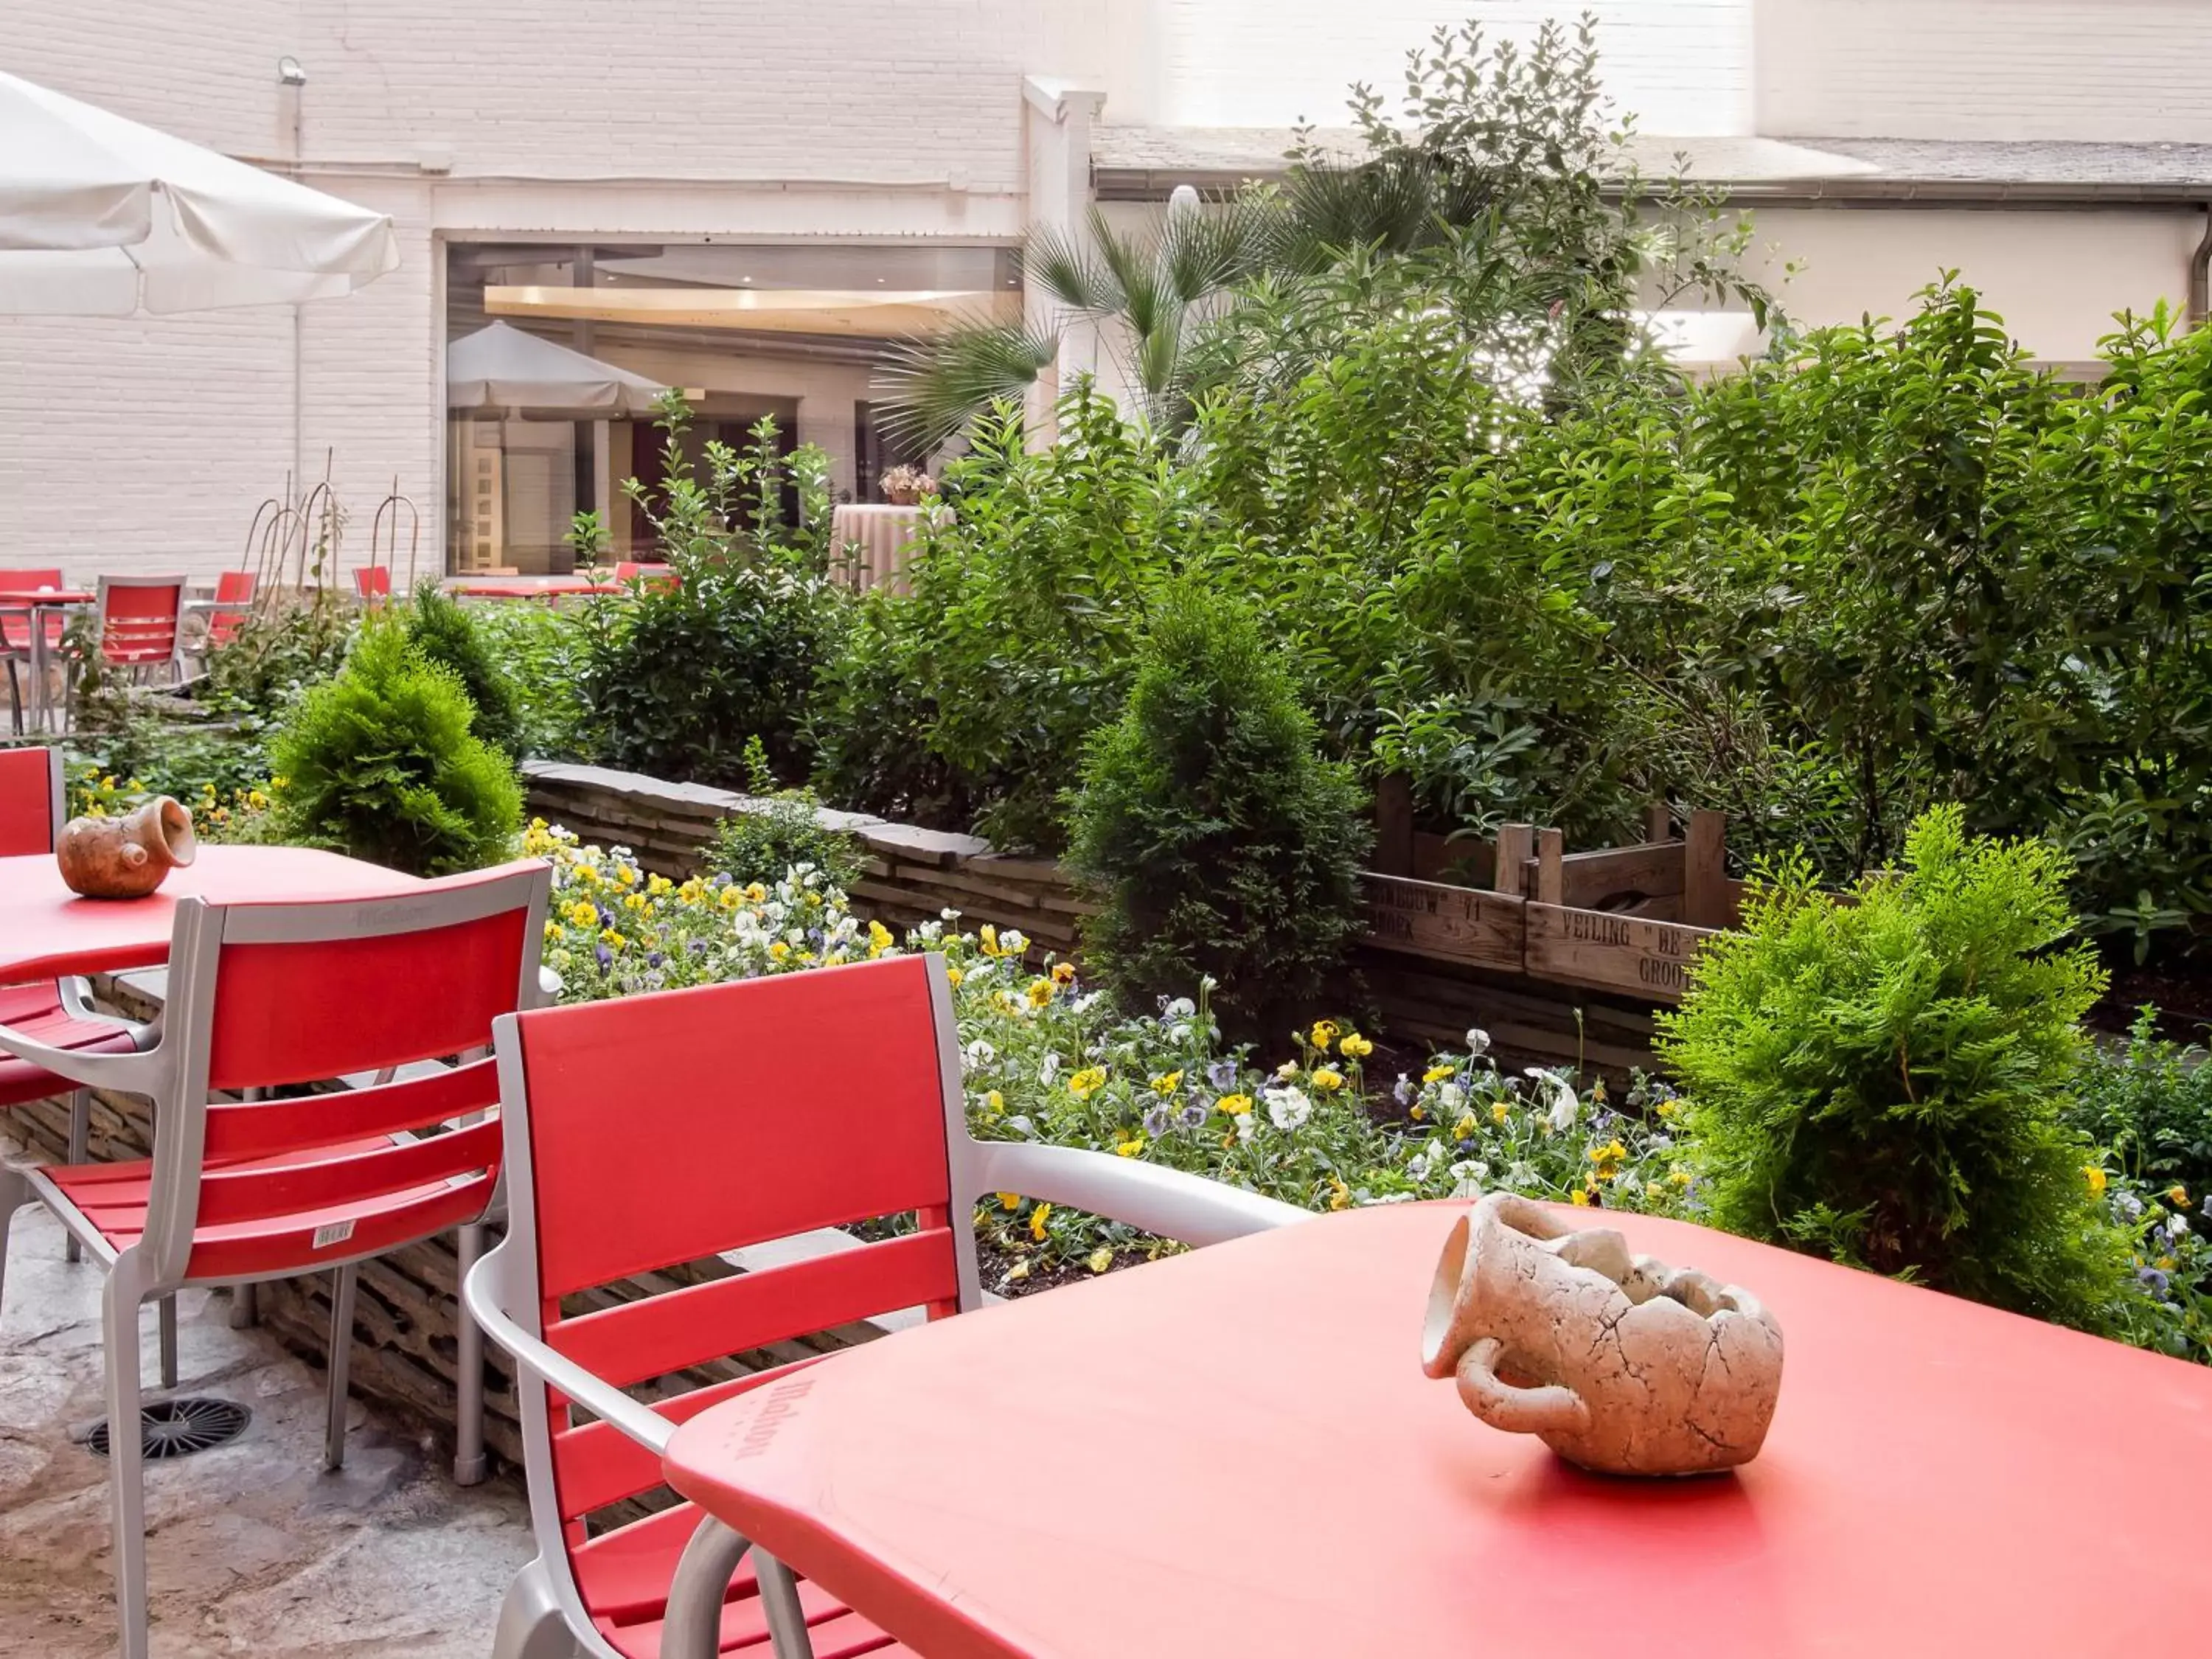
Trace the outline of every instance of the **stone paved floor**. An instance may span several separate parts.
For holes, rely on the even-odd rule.
[[[497,1607],[508,1579],[531,1553],[526,1505],[517,1487],[500,1481],[462,1490],[424,1447],[393,1437],[356,1407],[345,1470],[333,1476],[321,1472],[322,1380],[261,1332],[229,1329],[227,1298],[197,1292],[180,1298],[180,1382],[184,1391],[215,1395],[248,1405],[253,1420],[232,1446],[147,1467],[153,1650],[155,1659],[216,1659],[217,1656],[331,1655],[333,1659],[476,1659],[488,1653]],[[42,1209],[24,1209],[15,1218],[0,1313],[0,1655],[40,1659],[103,1659],[115,1650],[106,1464],[76,1442],[103,1410],[98,1272],[64,1261],[62,1232]],[[144,1320],[148,1372],[154,1364],[153,1310]]]

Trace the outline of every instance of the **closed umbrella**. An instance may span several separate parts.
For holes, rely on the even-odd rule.
[[[0,313],[129,316],[313,300],[347,293],[397,268],[400,256],[391,219],[14,76],[0,72]]]
[[[599,419],[648,414],[667,388],[641,376],[503,323],[495,322],[449,344],[447,355],[447,403],[450,408],[521,412]]]

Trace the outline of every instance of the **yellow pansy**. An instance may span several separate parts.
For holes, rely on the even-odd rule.
[[[1011,1212],[1018,1209],[1020,1202],[1019,1194],[1011,1192],[1000,1192],[995,1194],[1004,1211]]]
[[[868,933],[872,957],[879,955],[892,946],[894,940],[890,930],[879,921],[871,921],[868,926]]]
[[[1140,1133],[1129,1139],[1116,1143],[1115,1151],[1117,1155],[1125,1158],[1137,1157],[1143,1150],[1146,1141]]]
[[[1340,1211],[1347,1207],[1350,1200],[1350,1190],[1340,1176],[1332,1176],[1330,1179],[1332,1192],[1329,1207],[1332,1211]]]
[[[1447,1065],[1437,1065],[1429,1068],[1424,1073],[1422,1079],[1423,1084],[1431,1084],[1443,1081],[1455,1076],[1455,1067]]]
[[[1216,1109],[1232,1117],[1248,1115],[1254,1110],[1254,1102],[1249,1096],[1241,1093],[1233,1093],[1220,1097],[1215,1103]]]
[[[1583,1188],[1578,1188],[1570,1194],[1570,1202],[1577,1206],[1588,1206],[1589,1200],[1589,1194]]]
[[[763,884],[755,881],[746,885],[744,890],[744,897],[750,902],[757,903],[764,902],[769,895]]]
[[[1030,1215],[1029,1230],[1033,1238],[1041,1243],[1046,1239],[1048,1218],[1052,1208],[1049,1203],[1039,1202]]]
[[[1354,1032],[1345,1036],[1339,1045],[1340,1052],[1346,1057],[1357,1060],[1370,1056],[1373,1051],[1373,1043],[1359,1033]]]
[[[994,1089],[986,1092],[985,1103],[988,1110],[994,1115],[1001,1115],[1004,1109],[1004,1098],[1001,1091]]]
[[[2179,1209],[2185,1209],[2190,1204],[2189,1195],[2185,1187],[2178,1184],[2166,1190],[2164,1195],[2172,1205]]]
[[[958,967],[948,966],[947,970],[948,981],[952,988],[957,988],[963,983],[964,977],[963,971]]]
[[[1079,1070],[1070,1077],[1067,1086],[1069,1093],[1078,1100],[1086,1099],[1103,1085],[1107,1079],[1106,1069],[1097,1066]]]
[[[721,890],[717,902],[724,910],[736,910],[744,901],[744,895],[735,886],[728,886]]]
[[[1344,1086],[1345,1080],[1342,1075],[1334,1068],[1324,1066],[1312,1072],[1310,1080],[1315,1086],[1324,1091],[1334,1091],[1340,1090]]]
[[[2101,1167],[2093,1164],[2086,1164],[2081,1167],[2087,1183],[2093,1194],[2102,1195],[2106,1189],[2108,1179],[2106,1173]]]
[[[996,957],[1000,952],[997,932],[994,926],[987,923],[979,931],[979,948],[986,956]]]
[[[1051,977],[1055,984],[1064,987],[1073,983],[1076,977],[1076,970],[1073,963],[1062,961],[1054,964],[1051,970]]]
[[[625,946],[628,941],[623,935],[610,928],[602,931],[599,936],[600,941],[611,950],[618,951]]]
[[[587,901],[579,900],[568,908],[567,917],[572,924],[580,927],[590,926],[596,922],[598,912],[595,906]]]
[[[781,939],[772,943],[768,950],[772,960],[781,962],[788,958],[791,954],[791,946]]]
[[[1471,1115],[1464,1115],[1455,1121],[1453,1129],[1453,1136],[1455,1140],[1466,1140],[1474,1133],[1475,1121]]]
[[[1509,1120],[1510,1109],[1507,1102],[1501,1100],[1493,1103],[1491,1109],[1491,1114],[1494,1122],[1502,1126]]]
[[[1087,1265],[1093,1274],[1103,1273],[1113,1266],[1113,1253],[1110,1248],[1103,1246],[1092,1252],[1087,1259]]]
[[[1056,990],[1050,980],[1041,977],[1032,981],[1027,988],[1025,994],[1030,1005],[1035,1007],[1042,1007],[1051,1001]]]
[[[1310,1035],[1311,1044],[1316,1050],[1327,1052],[1340,1035],[1340,1028],[1332,1021],[1321,1020],[1315,1023]]]
[[[1156,1093],[1164,1097],[1174,1094],[1182,1082],[1183,1074],[1181,1069],[1155,1076],[1150,1079],[1152,1088]]]

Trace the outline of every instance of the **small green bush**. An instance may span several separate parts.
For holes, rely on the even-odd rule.
[[[2212,1197],[2212,1058],[2203,1049],[2157,1038],[2154,1012],[2146,1009],[2133,1026],[2126,1048],[2117,1053],[2098,1052],[2087,1067],[2069,1120],[2098,1144],[2109,1148],[2124,1174],[2154,1188],[2177,1188],[2200,1201]]]
[[[288,839],[326,847],[414,874],[432,876],[482,866],[506,856],[520,828],[522,795],[509,760],[471,732],[473,706],[452,671],[424,660],[410,645],[407,629],[396,621],[364,625],[340,674],[307,690],[270,746],[271,766],[286,781],[280,807]]]
[[[795,866],[806,865],[821,872],[824,880],[842,891],[860,876],[865,853],[855,836],[823,826],[819,816],[821,803],[810,789],[779,790],[763,744],[757,738],[748,744],[745,760],[756,806],[721,818],[702,860],[708,871],[725,874],[736,882],[774,884]]]
[[[2045,843],[1968,837],[1957,807],[1928,812],[1907,833],[1904,872],[1862,880],[1847,903],[1818,892],[1802,860],[1753,885],[1740,932],[1721,936],[1701,952],[1683,1006],[1660,1016],[1662,1055],[1685,1085],[1692,1158],[1707,1177],[1713,1224],[1755,1237],[1782,1241],[2026,1313],[2098,1330],[2112,1327],[2130,1271],[2128,1242],[2097,1200],[2096,1153],[2061,1117],[2085,1058],[2079,1022],[2106,982],[2088,946],[2073,942],[2063,857]]]
[[[475,616],[433,586],[418,586],[405,619],[408,643],[424,661],[451,670],[476,710],[472,728],[477,736],[513,757],[520,752],[520,710],[516,688],[478,631]]]
[[[1360,791],[1349,769],[1321,757],[1315,728],[1279,657],[1265,647],[1255,619],[1241,604],[1188,586],[1168,589],[1156,606],[1139,653],[1127,708],[1090,744],[1073,815],[1072,861],[1105,900],[1086,933],[1090,963],[1132,1008],[1210,978],[1225,1029],[1245,1035],[1274,1030],[1322,997],[1326,976],[1359,926],[1357,872],[1370,841]]]

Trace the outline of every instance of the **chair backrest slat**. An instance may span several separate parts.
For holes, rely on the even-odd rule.
[[[665,1483],[660,1459],[607,1423],[592,1421],[554,1431],[551,1448],[560,1519],[572,1522],[625,1499],[654,1490]],[[672,1422],[684,1422],[714,1405],[771,1382],[831,1357],[825,1353],[709,1384],[673,1397],[654,1400],[653,1410]]]
[[[63,785],[58,750],[34,747],[0,750],[0,857],[53,852],[63,813]]]
[[[893,1311],[947,1298],[955,1283],[954,1245],[950,1230],[939,1228],[792,1263],[748,1272],[562,1320],[548,1334],[549,1345],[607,1381],[622,1387],[678,1372],[708,1359],[742,1353]]]
[[[499,1168],[501,1129],[495,1117],[446,1133],[354,1151],[337,1151],[316,1161],[206,1170],[202,1177],[197,1221],[203,1228],[270,1221],[319,1209],[384,1196],[433,1183],[477,1179]]]
[[[950,1184],[939,1052],[925,959],[917,956],[528,1014],[518,1021],[527,1083],[541,1294],[551,1299],[648,1271],[823,1227],[947,1204]],[[609,1103],[618,1101],[622,1133],[607,1133]]]
[[[439,1070],[435,1074],[364,1088],[273,1101],[212,1103],[207,1108],[204,1158],[211,1164],[283,1155],[309,1147],[427,1127],[497,1105],[497,1085],[494,1062],[485,1059]]]

